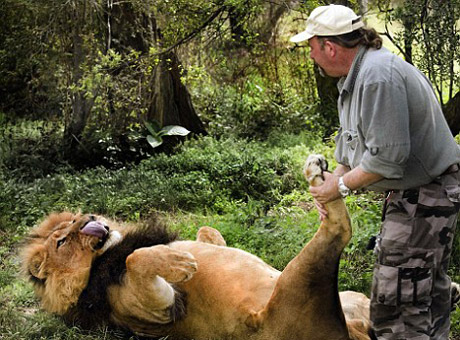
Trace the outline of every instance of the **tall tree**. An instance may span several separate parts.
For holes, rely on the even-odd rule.
[[[124,67],[142,63],[142,58],[148,58],[152,50],[160,50],[162,44],[160,31],[155,16],[155,7],[150,3],[132,0],[122,2],[104,1],[76,1],[66,2],[63,21],[68,23],[68,29],[58,33],[69,42],[68,48],[71,58],[68,63],[70,74],[70,103],[64,137],[67,153],[70,158],[81,143],[89,119],[93,112],[95,100],[107,101],[106,112],[99,113],[107,118],[106,128],[111,122],[111,134],[121,136],[128,127],[129,121],[133,118],[130,111],[138,109],[137,120],[156,118],[157,122],[183,126],[196,133],[205,133],[204,127],[194,109],[186,87],[182,84],[179,73],[180,63],[173,50],[155,57],[154,72],[149,72],[144,60],[144,69],[138,68],[131,74],[124,72],[122,80],[120,76]],[[134,84],[137,78],[141,88],[138,104],[129,106],[120,104],[124,101],[137,100],[119,96],[119,91],[115,91],[115,86],[109,82],[121,82],[128,79]],[[100,78],[108,75],[99,66],[99,73],[91,75],[100,59],[99,55],[106,55],[110,53],[115,53],[121,56],[121,60],[127,60],[127,63],[120,62],[115,70],[108,70],[111,78],[102,84]],[[162,87],[167,85],[175,90],[165,91]],[[91,23],[87,23],[88,16],[96,19]],[[168,64],[166,60],[174,60],[173,64]],[[136,58],[127,59],[136,54]]]
[[[460,34],[458,20],[460,13],[460,0],[452,0],[439,1],[433,0],[419,0],[395,2],[387,0],[379,0],[377,8],[382,13],[385,21],[385,34],[397,48],[407,61],[414,64],[428,76],[433,84],[452,132],[455,136],[460,132],[459,99],[459,75],[454,68],[460,63]],[[401,22],[402,30],[395,29],[395,25],[389,26],[393,22]]]
[[[70,65],[72,83],[75,87],[75,91],[73,91],[71,99],[71,110],[66,117],[68,117],[64,133],[64,143],[66,146],[66,152],[69,158],[74,153],[79,143],[93,104],[93,100],[94,96],[88,97],[87,93],[83,90],[77,88],[83,76],[83,71],[82,66],[88,53],[87,48],[84,43],[84,30],[87,26],[85,21],[92,10],[89,5],[89,3],[76,1],[71,1],[65,11],[67,17],[63,20],[68,20],[68,25],[70,25],[70,36],[71,60]]]
[[[182,66],[173,48],[168,51],[157,55],[158,60],[152,73],[148,76],[147,86],[143,100],[147,113],[145,119],[154,120],[162,126],[169,125],[180,125],[195,133],[205,133],[204,127],[193,106],[188,90],[181,80],[181,74]],[[111,35],[113,42],[109,44],[120,52],[132,50],[140,52],[140,56],[148,55],[151,49],[161,51],[163,45],[161,30],[157,25],[157,20],[154,15],[155,9],[148,6],[136,6],[132,3],[125,2],[114,4],[111,10]]]

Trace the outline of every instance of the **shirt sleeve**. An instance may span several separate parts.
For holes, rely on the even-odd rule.
[[[407,95],[404,83],[395,81],[393,82],[378,82],[366,85],[362,91],[361,106],[361,125],[365,146],[365,150],[361,162],[361,166],[366,172],[379,174],[388,179],[399,179],[403,177],[406,163],[409,157],[410,151],[409,114]]]

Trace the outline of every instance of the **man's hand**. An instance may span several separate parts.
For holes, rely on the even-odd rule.
[[[323,175],[325,180],[323,184],[319,186],[310,186],[310,192],[314,198],[314,203],[320,215],[320,221],[324,220],[327,216],[327,210],[325,206],[326,203],[336,199],[341,196],[338,189],[338,176],[332,174],[324,171]]]
[[[325,171],[323,174],[325,182],[321,186],[310,187],[310,192],[314,198],[315,204],[320,214],[321,221],[327,216],[327,211],[325,204],[338,198],[341,197],[338,187],[338,180],[340,176],[343,176],[345,185],[352,190],[356,190],[362,188],[379,181],[384,178],[381,174],[370,173],[366,172],[359,166],[350,171],[346,171],[350,168],[344,166],[340,166],[334,171],[334,175]]]
[[[320,217],[320,221],[322,221],[327,217],[328,213],[327,209],[326,209],[325,205],[324,205],[315,200],[314,201],[315,206],[317,209],[319,213]]]
[[[317,202],[323,205],[340,197],[341,196],[339,192],[338,185],[338,181],[339,177],[325,171],[323,174],[325,182],[320,186],[310,187],[310,192],[314,198]]]

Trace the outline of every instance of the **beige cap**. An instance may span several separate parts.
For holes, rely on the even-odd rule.
[[[330,5],[326,6],[321,6],[314,9],[308,18],[306,24],[306,30],[292,37],[289,41],[296,43],[308,40],[315,36],[335,36],[351,32],[364,26],[360,16],[358,16],[348,7],[340,5]]]

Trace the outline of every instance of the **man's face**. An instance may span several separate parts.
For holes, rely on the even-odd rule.
[[[322,46],[318,38],[313,36],[308,42],[310,49],[310,57],[315,63],[318,67],[321,75],[323,76],[327,74],[328,75],[333,76],[328,71],[332,64],[331,56],[329,52],[328,54],[327,46]]]

